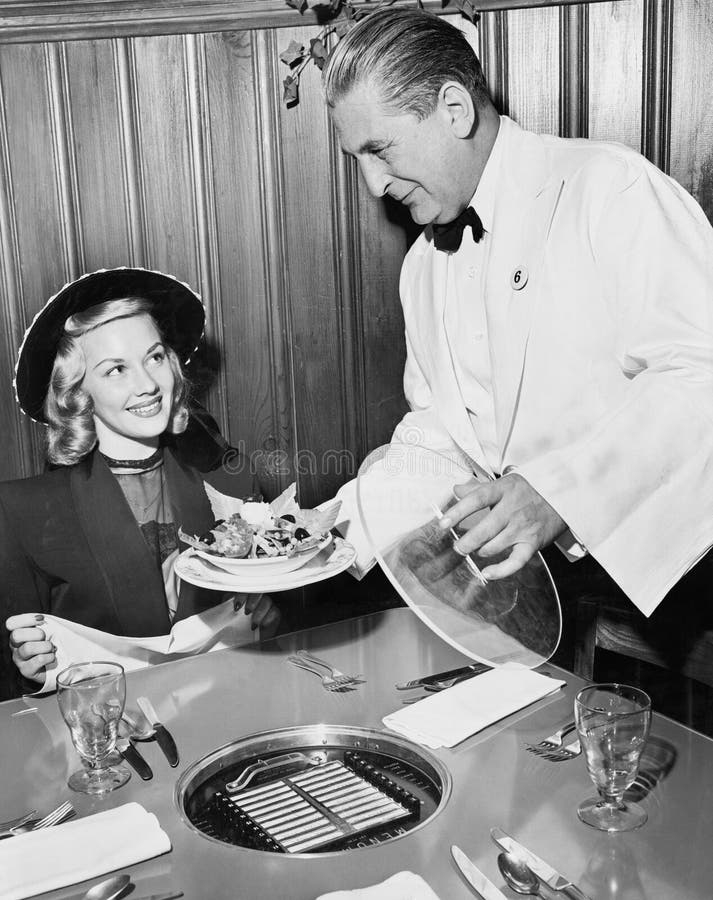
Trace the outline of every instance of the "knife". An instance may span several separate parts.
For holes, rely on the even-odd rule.
[[[138,697],[137,704],[146,718],[155,730],[156,739],[171,767],[177,767],[179,760],[178,751],[174,740],[171,734],[159,720],[157,715],[149,699],[145,697]]]
[[[184,896],[183,891],[167,891],[169,892],[157,893],[134,898],[133,894],[131,894],[131,900],[175,900]],[[86,900],[87,894],[83,892],[81,895],[73,896],[67,900]]]
[[[120,737],[116,742],[116,748],[121,756],[136,772],[144,780],[151,780],[153,776],[151,768],[135,746],[129,739]]]
[[[154,894],[136,898],[136,900],[175,900],[184,896],[183,891],[172,891],[169,892]]]
[[[525,862],[539,878],[555,891],[561,892],[564,896],[573,900],[591,900],[579,888],[550,865],[499,828],[492,828],[491,833],[492,840],[502,849],[515,855]]]
[[[470,885],[483,900],[506,900],[505,895],[485,876],[462,850],[455,845],[451,845],[451,853],[455,862],[459,869]]]
[[[464,676],[480,674],[491,669],[491,667],[483,663],[478,663],[458,668],[421,677],[407,682],[399,683],[395,685],[397,690],[404,690],[421,687],[431,684],[435,684],[441,681]]]

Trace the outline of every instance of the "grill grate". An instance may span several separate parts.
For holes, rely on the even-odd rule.
[[[414,803],[402,804],[337,760],[308,771],[249,790],[245,790],[228,799],[242,828],[259,828],[266,842],[274,843],[277,849],[290,853],[311,851],[344,839],[413,816]],[[406,791],[396,788],[397,792],[407,795]],[[418,801],[408,795],[404,800]]]
[[[307,852],[329,848],[361,845],[368,836],[385,828],[391,837],[393,826],[419,819],[421,800],[359,754],[349,751],[344,756],[344,761],[332,760],[307,770],[236,792],[225,790],[217,791],[211,800],[212,812],[223,827],[209,829],[216,835],[245,846],[285,853]]]
[[[241,847],[289,855],[347,852],[357,848],[374,847],[404,835],[431,819],[443,801],[447,772],[416,748],[399,738],[354,727],[321,725],[251,736],[220,749],[195,764],[182,777],[179,794],[186,817],[199,832],[215,840]]]

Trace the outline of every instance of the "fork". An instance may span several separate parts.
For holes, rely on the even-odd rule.
[[[542,755],[545,759],[556,762],[569,760],[575,758],[581,754],[581,745],[579,739],[577,738],[559,749]]]
[[[438,692],[449,688],[482,674],[486,671],[490,671],[490,667],[485,667],[483,671],[469,672],[458,676],[424,684],[422,687],[425,692]]]
[[[74,815],[75,811],[71,802],[66,801],[39,820],[30,820],[20,825],[16,825],[4,831],[0,832],[0,839],[15,836],[32,831],[36,831],[41,829],[59,824]]]
[[[34,831],[59,824],[69,818],[75,815],[76,811],[70,801],[66,801],[56,808],[35,824],[32,830]]]
[[[327,691],[334,692],[345,692],[353,690],[358,682],[338,680],[328,675],[321,674],[318,670],[312,667],[304,660],[299,657],[293,656],[288,656],[288,661],[296,667],[303,669],[317,676],[321,681],[323,686]]]
[[[565,737],[576,728],[575,721],[570,721],[556,731],[551,735],[535,744],[526,745],[527,750],[537,755],[543,755],[548,752],[561,748]]]
[[[308,662],[311,662],[324,667],[330,670],[330,674],[332,679],[341,684],[348,684],[353,685],[365,681],[361,675],[350,675],[339,670],[326,661],[318,657],[311,654],[305,650],[298,650],[297,655]]]
[[[421,692],[417,695],[402,700],[402,705],[409,705],[419,701],[425,699],[435,693],[439,693],[442,691],[454,686],[475,676],[483,673],[477,672],[458,676],[440,681],[428,683],[420,686]],[[491,667],[487,667],[484,671],[489,671]]]

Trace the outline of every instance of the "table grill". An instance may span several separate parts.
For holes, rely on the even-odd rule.
[[[190,825],[206,837],[243,848],[286,854],[342,852],[360,847],[374,846],[402,836],[432,818],[445,801],[449,779],[442,765],[410,742],[368,729],[320,725],[255,735],[225,746],[192,766],[178,783],[179,804]]]

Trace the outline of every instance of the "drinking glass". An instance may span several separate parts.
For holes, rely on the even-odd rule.
[[[63,670],[57,677],[57,694],[60,711],[71,733],[73,744],[87,766],[72,774],[68,781],[69,787],[75,791],[92,794],[101,794],[114,790],[128,781],[130,774],[126,769],[108,764],[108,758],[115,747],[118,726],[124,709],[126,688],[124,670],[122,666],[116,663],[98,661],[74,664]]]
[[[607,832],[627,831],[641,826],[647,821],[647,813],[638,803],[624,802],[624,793],[636,778],[642,753],[649,733],[651,717],[651,700],[645,692],[635,687],[612,683],[589,686],[580,691],[575,698],[575,719],[589,774],[600,795],[584,801],[578,807],[578,816],[586,824]]]

